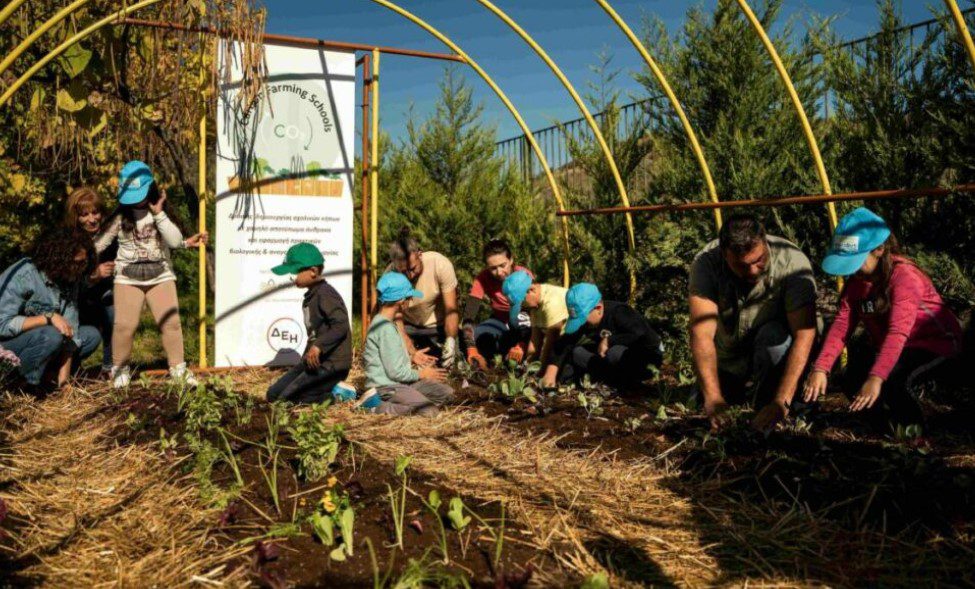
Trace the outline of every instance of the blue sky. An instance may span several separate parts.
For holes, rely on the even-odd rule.
[[[540,59],[516,35],[475,0],[400,0],[399,4],[444,32],[485,68],[516,105],[532,129],[550,125],[553,121],[578,117],[580,112]],[[593,75],[589,67],[597,61],[597,54],[605,48],[614,55],[613,66],[622,70],[617,82],[625,93],[639,91],[629,75],[643,64],[626,39],[593,0],[493,0],[544,47],[580,92]],[[269,11],[267,32],[442,52],[447,48],[417,26],[369,0],[265,0]],[[409,108],[421,117],[429,113],[437,98],[437,83],[442,75],[445,62],[384,54],[382,61],[382,128],[396,140],[403,138]],[[813,16],[835,15],[835,30],[846,40],[866,35],[877,29],[876,0],[784,0],[784,14],[798,19],[799,29]],[[674,32],[682,26],[686,11],[693,6],[713,7],[716,0],[613,0],[612,5],[637,31],[643,15],[656,15]],[[519,133],[508,112],[472,71],[465,75],[475,89],[475,98],[484,105],[484,121],[497,127],[499,140]],[[930,6],[943,6],[940,1],[902,0],[902,14],[907,23],[931,18]],[[759,7],[760,0],[750,2]]]

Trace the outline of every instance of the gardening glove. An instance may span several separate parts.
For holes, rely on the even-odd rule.
[[[441,364],[445,367],[449,367],[453,366],[456,360],[457,350],[457,338],[453,337],[447,337],[442,348],[441,358],[442,360]]]
[[[519,364],[524,360],[525,354],[525,343],[519,343],[512,347],[508,352],[506,358],[507,360],[512,361]]]
[[[486,359],[481,355],[475,347],[472,347],[467,349],[467,360],[469,365],[481,370],[487,370],[488,366]]]

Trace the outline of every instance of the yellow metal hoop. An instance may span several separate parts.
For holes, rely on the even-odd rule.
[[[91,0],[77,0],[61,10],[45,22],[29,35],[8,54],[0,64],[0,74],[7,70],[14,61],[40,37],[44,34],[51,28],[85,4]]]
[[[662,88],[677,114],[680,120],[702,172],[710,200],[717,203],[719,199],[709,166],[694,130],[688,119],[682,106],[673,91],[665,75],[644,45],[627,24],[606,0],[595,0],[624,33],[642,57]],[[721,210],[715,209],[714,214],[716,226],[720,231],[722,221]]]
[[[421,27],[446,45],[454,52],[462,57],[491,88],[508,109],[518,124],[543,168],[559,210],[565,210],[564,202],[556,181],[545,156],[527,125],[516,108],[488,74],[468,55],[457,45],[437,29],[403,8],[387,0],[371,0],[393,11]],[[563,270],[563,283],[568,287],[569,281],[569,251],[568,226],[565,222],[561,224],[564,251]],[[377,219],[374,213],[373,222]],[[376,165],[375,160],[372,165]]]
[[[954,22],[961,38],[962,42],[966,49],[971,64],[975,69],[975,45],[965,19],[958,6],[956,0],[944,0],[951,14]]]
[[[630,207],[627,191],[618,170],[612,153],[596,122],[573,86],[560,69],[539,44],[511,18],[503,11],[488,0],[476,0],[487,8],[504,22],[524,40],[546,64],[559,80],[569,93],[583,115],[592,131],[600,147],[609,166],[624,206]],[[628,238],[628,242],[631,253],[635,253],[635,234],[632,216],[627,212],[625,216]],[[634,270],[629,269],[630,283],[630,299],[634,299],[636,288],[636,278]],[[530,132],[525,133],[530,137]]]

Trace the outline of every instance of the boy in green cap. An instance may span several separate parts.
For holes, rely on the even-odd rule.
[[[271,269],[277,275],[295,274],[294,286],[307,289],[302,306],[307,338],[306,348],[302,360],[269,388],[267,394],[267,401],[287,401],[295,403],[320,403],[329,395],[334,386],[348,376],[352,359],[352,342],[348,313],[344,302],[339,294],[323,277],[324,259],[317,247],[309,243],[298,243],[288,250],[283,264]]]

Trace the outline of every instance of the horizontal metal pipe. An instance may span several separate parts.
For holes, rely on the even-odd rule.
[[[376,48],[382,53],[460,62],[465,63],[464,59],[458,55],[365,44],[322,40],[302,37],[266,33],[262,35],[262,41],[311,48],[319,48],[350,51],[371,51]],[[121,23],[138,26],[188,32],[202,32],[223,37],[231,36],[228,31],[219,31],[211,27],[195,27],[166,22],[131,18],[126,18]]]
[[[704,210],[795,205],[816,204],[832,201],[845,201],[942,197],[955,193],[975,193],[975,184],[965,184],[946,188],[937,187],[912,189],[892,190],[813,195],[790,197],[777,197],[766,199],[736,200],[717,202],[700,202],[670,205],[644,205],[629,207],[614,207],[557,211],[556,216],[587,216],[632,213],[655,213],[678,212],[692,210]]]

